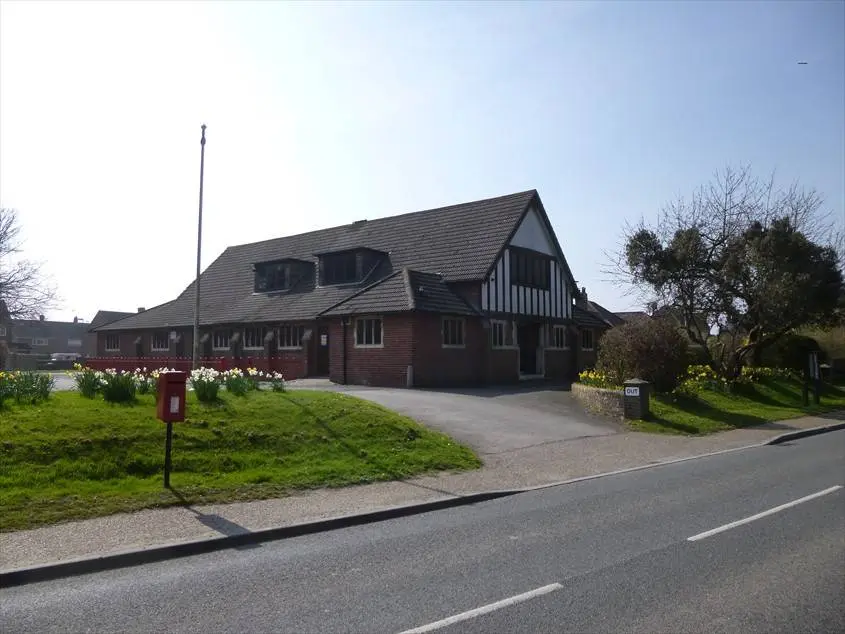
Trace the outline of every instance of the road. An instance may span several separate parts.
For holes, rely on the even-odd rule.
[[[4,633],[68,631],[269,632],[427,632],[708,632],[845,632],[845,430],[776,446],[755,448],[525,493],[495,501],[234,550],[2,590],[0,628]]]

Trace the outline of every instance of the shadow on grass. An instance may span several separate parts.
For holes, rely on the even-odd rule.
[[[182,503],[179,505],[188,510],[196,515],[199,522],[224,536],[232,536],[246,534],[253,532],[247,528],[216,514],[205,514],[193,507],[187,498],[178,490],[171,486],[167,488]],[[241,550],[257,548],[262,545],[256,543],[254,544],[247,544],[235,547],[237,550]]]
[[[360,451],[345,441],[342,435],[337,432],[329,423],[318,416],[307,406],[285,394],[285,398],[290,402],[298,407],[309,416],[334,439],[356,458],[377,467],[380,471],[389,475],[392,479],[414,487],[456,497],[463,497],[462,494],[435,487],[427,486],[416,482],[412,482],[403,474],[399,473],[389,466],[374,458],[368,454],[366,457],[361,456]]]

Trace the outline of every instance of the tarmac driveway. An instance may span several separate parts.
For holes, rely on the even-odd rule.
[[[355,387],[341,388],[344,393],[373,401],[406,415],[427,426],[440,430],[483,454],[495,454],[547,443],[585,437],[609,435],[621,432],[622,426],[609,420],[587,414],[577,404],[569,391],[557,387],[541,386],[502,388],[483,388],[459,390],[396,389]]]

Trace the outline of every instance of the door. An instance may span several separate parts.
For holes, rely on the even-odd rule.
[[[316,375],[325,376],[329,374],[329,329],[327,325],[322,325],[318,327],[318,334],[316,344],[317,348],[316,359]]]
[[[539,343],[539,324],[533,323],[527,324],[519,324],[517,330],[518,345],[520,353],[520,374],[537,374],[537,350]]]

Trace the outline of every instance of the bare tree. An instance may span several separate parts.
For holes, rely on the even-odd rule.
[[[609,255],[610,265],[606,270],[614,280],[638,292],[645,302],[676,317],[693,343],[700,345],[713,368],[729,378],[736,375],[745,356],[757,353],[793,329],[805,325],[829,321],[836,316],[836,304],[843,291],[842,272],[845,254],[842,232],[823,209],[823,200],[815,190],[802,189],[796,182],[784,189],[776,188],[774,176],[765,181],[754,177],[748,168],[738,169],[727,168],[686,200],[673,201],[662,210],[654,227],[643,222],[626,226],[619,249]]]
[[[4,303],[10,317],[14,319],[33,319],[56,305],[57,298],[56,290],[42,272],[40,263],[18,257],[21,252],[20,231],[16,209],[0,208],[0,302]]]

